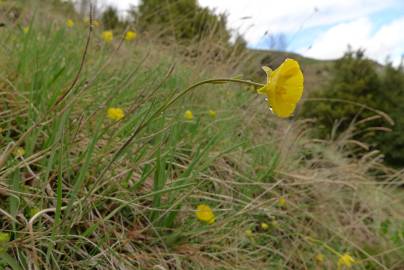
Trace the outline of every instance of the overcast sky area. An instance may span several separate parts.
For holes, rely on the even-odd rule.
[[[332,59],[340,57],[347,49],[348,43],[353,49],[364,48],[368,56],[382,63],[389,56],[397,65],[404,54],[404,0],[258,0],[199,0],[200,5],[214,9],[218,12],[225,12],[228,16],[229,27],[243,34],[251,48],[268,49],[269,43],[265,32],[275,35],[284,34],[287,42],[286,50],[296,52],[306,56],[322,59]],[[139,0],[98,0],[117,6],[121,13],[131,5],[136,5]]]

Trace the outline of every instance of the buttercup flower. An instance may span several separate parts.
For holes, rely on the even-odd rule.
[[[184,118],[187,120],[193,120],[193,115],[192,111],[188,110],[184,113]]]
[[[260,225],[263,230],[267,230],[269,227],[270,226],[266,223],[261,223]]]
[[[314,260],[315,258],[316,263],[321,265],[322,264],[324,263],[325,257],[322,253],[318,253],[315,257]]]
[[[20,147],[19,147],[15,149],[14,152],[15,157],[20,158],[18,157],[23,157],[25,154],[26,153],[24,148]]]
[[[297,104],[301,98],[303,93],[303,87],[304,79],[303,74],[297,61],[287,58],[276,70],[272,71],[269,67],[262,67],[267,74],[267,82],[264,87],[258,89],[258,93],[267,95],[269,105],[272,109],[273,113],[282,118],[290,117],[294,111]]]
[[[69,28],[72,28],[74,25],[74,21],[70,19],[69,18],[66,22],[66,26]]]
[[[27,34],[29,32],[30,28],[28,27],[23,27],[23,29],[22,29],[25,34]]]
[[[9,242],[11,238],[9,233],[1,232],[0,233],[0,254],[6,252],[7,250],[7,248],[5,244]]]
[[[106,31],[102,32],[102,38],[105,42],[110,43],[108,42],[112,42],[113,38],[113,32],[111,31]]]
[[[216,118],[217,114],[217,112],[212,110],[209,110],[208,113],[211,118]]]
[[[112,108],[114,107],[107,109],[107,117],[112,120],[116,121],[120,121],[125,116],[124,111],[120,108]]]
[[[353,257],[351,257],[347,252],[339,257],[338,264],[338,268],[341,269],[341,267],[351,268],[355,261]]]
[[[94,20],[93,19],[92,24],[94,27],[98,27],[100,26],[100,22],[98,20]],[[90,18],[87,17],[83,20],[86,25],[89,25],[90,23]]]
[[[279,203],[277,203],[279,207],[285,207],[286,205],[286,198],[284,196],[280,196],[282,197],[279,197],[278,202]]]
[[[10,241],[10,235],[9,233],[1,232],[0,233],[0,244],[6,243]]]
[[[137,35],[137,33],[132,31],[127,31],[129,32],[126,32],[124,39],[127,41],[132,41],[136,39]]]
[[[37,214],[37,213],[41,211],[39,208],[34,207],[34,208],[29,209],[29,216],[32,217]]]
[[[246,236],[248,237],[252,237],[253,235],[253,233],[251,229],[247,229],[245,232]]]
[[[215,216],[212,210],[208,205],[204,204],[199,204],[201,205],[198,205],[195,213],[198,220],[205,222],[209,224],[213,224],[215,221]]]

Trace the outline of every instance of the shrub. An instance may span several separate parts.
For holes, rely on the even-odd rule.
[[[342,58],[336,61],[331,71],[332,77],[329,83],[321,90],[312,94],[310,98],[314,98],[315,103],[309,102],[303,107],[303,116],[317,119],[317,135],[324,138],[346,131],[356,121],[358,130],[354,130],[352,134],[353,138],[366,143],[383,151],[386,156],[386,161],[391,165],[399,165],[404,166],[404,153],[396,150],[404,147],[404,121],[400,115],[404,110],[404,78],[402,67],[396,68],[390,63],[384,68],[366,57],[363,50],[354,51],[348,50]],[[375,110],[387,113],[395,123],[393,127],[378,118],[368,118],[375,115]],[[392,128],[392,132],[385,132],[387,128]]]
[[[381,94],[383,97],[381,101],[384,109],[388,113],[395,123],[391,132],[379,134],[377,139],[382,150],[386,155],[386,161],[393,166],[404,167],[404,152],[399,149],[404,149],[404,120],[403,116],[404,108],[404,78],[403,67],[402,63],[397,69],[390,63],[388,63],[385,68],[381,80],[382,81]]]
[[[118,12],[116,8],[109,6],[103,13],[101,18],[102,22],[103,25],[105,29],[113,29],[117,28],[120,24],[120,21],[118,16]]]
[[[188,42],[199,40],[208,35],[213,35],[218,40],[224,41],[228,43],[230,39],[230,34],[226,27],[227,20],[224,14],[217,15],[207,8],[203,8],[199,6],[196,0],[169,0],[164,2],[157,0],[149,0],[147,1],[141,1],[137,9],[132,11],[131,13],[137,23],[140,31],[158,30],[160,37],[166,37],[175,38],[176,41],[183,42]]]

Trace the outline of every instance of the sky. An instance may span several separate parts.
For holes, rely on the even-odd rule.
[[[354,49],[365,49],[367,56],[383,64],[388,58],[396,64],[399,64],[404,51],[404,0],[199,0],[200,6],[209,7],[219,13],[225,12],[228,16],[229,27],[235,32],[243,34],[250,48],[269,49],[268,35],[283,36],[285,40],[285,50],[302,54],[302,55],[319,59],[334,59],[343,55],[349,45]],[[106,3],[115,5],[122,13],[130,4],[136,5],[139,0],[100,0]]]

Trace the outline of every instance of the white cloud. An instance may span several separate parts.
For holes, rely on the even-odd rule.
[[[229,22],[232,27],[241,29],[250,44],[255,44],[262,38],[265,32],[279,33],[280,32],[292,34],[302,29],[306,29],[311,27],[329,25],[344,21],[351,20],[360,17],[366,16],[374,12],[390,7],[401,0],[352,0],[348,1],[334,0],[285,0],[281,1],[277,0],[244,0],[240,1],[230,0],[199,0],[201,5],[215,8],[220,12],[227,12],[229,16]],[[246,22],[240,19],[247,16],[252,18]]]
[[[245,36],[249,44],[255,44],[262,38],[265,32],[276,33],[282,32],[287,33],[293,33],[303,28],[307,28],[332,24],[365,16],[377,11],[398,3],[401,0],[350,0],[348,1],[342,0],[259,0],[198,0],[201,5],[215,9],[219,12],[224,12],[228,14],[229,24],[233,29],[239,29]],[[97,0],[100,2],[117,5],[122,11],[131,4],[136,5],[140,0]],[[248,20],[242,18],[250,17]]]
[[[370,56],[379,60],[379,61],[383,61],[389,55],[396,64],[401,60],[401,58],[404,54],[404,36],[402,32],[404,28],[404,16],[389,24],[382,27],[371,37],[366,47],[368,51]]]
[[[348,45],[350,45],[354,48],[360,47],[366,43],[369,39],[370,34],[372,29],[372,24],[366,17],[346,23],[338,24],[322,34],[315,40],[311,47],[307,52],[301,51],[300,52],[308,56],[324,59],[336,58],[340,56],[346,50]]]
[[[317,38],[309,50],[302,48],[299,52],[305,55],[321,59],[330,59],[339,57],[343,55],[349,45],[354,49],[366,49],[366,54],[370,57],[382,63],[385,61],[386,57],[390,56],[393,61],[398,64],[404,51],[404,35],[400,34],[404,26],[404,16],[390,23],[385,25],[375,32],[374,27],[369,18],[362,18],[345,23],[341,23],[331,28]]]

